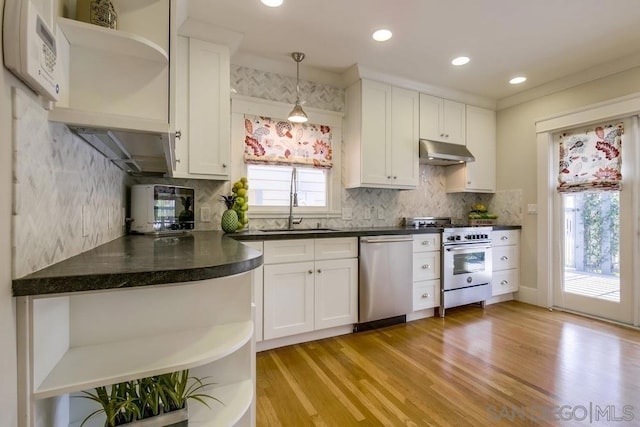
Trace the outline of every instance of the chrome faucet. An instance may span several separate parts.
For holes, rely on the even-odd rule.
[[[288,225],[288,229],[293,229],[293,224],[299,224],[302,222],[302,218],[296,220],[293,216],[293,206],[298,207],[297,182],[297,169],[293,166],[290,185],[290,199],[289,210]]]

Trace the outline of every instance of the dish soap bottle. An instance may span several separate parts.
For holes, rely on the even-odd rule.
[[[77,20],[93,24],[112,29],[117,29],[117,13],[111,0],[78,0],[76,7],[76,18]]]

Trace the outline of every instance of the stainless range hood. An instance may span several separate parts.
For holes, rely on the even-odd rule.
[[[476,161],[474,157],[468,149],[463,145],[420,139],[419,142],[419,155],[420,163],[423,164],[446,166]]]

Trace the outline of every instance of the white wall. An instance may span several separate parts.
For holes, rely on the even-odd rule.
[[[12,190],[12,146],[11,105],[11,85],[17,83],[12,75],[3,67],[0,73],[0,214],[0,230],[4,230],[0,239],[0,401],[0,424],[8,426],[17,425],[16,358],[15,321],[15,307],[11,292],[11,243],[10,232],[11,228]],[[4,10],[4,0],[0,0],[0,10]]]
[[[568,89],[521,104],[498,111],[497,116],[497,165],[497,186],[499,190],[523,189],[523,212],[526,212],[526,205],[537,203],[537,163],[535,121],[559,112],[567,111],[640,91],[640,67],[616,74]],[[536,215],[523,215],[521,247],[521,291],[518,299],[533,303],[537,303],[537,279],[536,268],[537,234]]]

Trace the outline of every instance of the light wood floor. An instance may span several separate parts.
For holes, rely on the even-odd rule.
[[[429,318],[400,325],[262,352],[257,354],[257,426],[400,426],[582,425],[640,426],[640,332],[573,315],[514,302],[489,305],[484,311],[478,307],[461,307],[447,310],[447,318]]]

